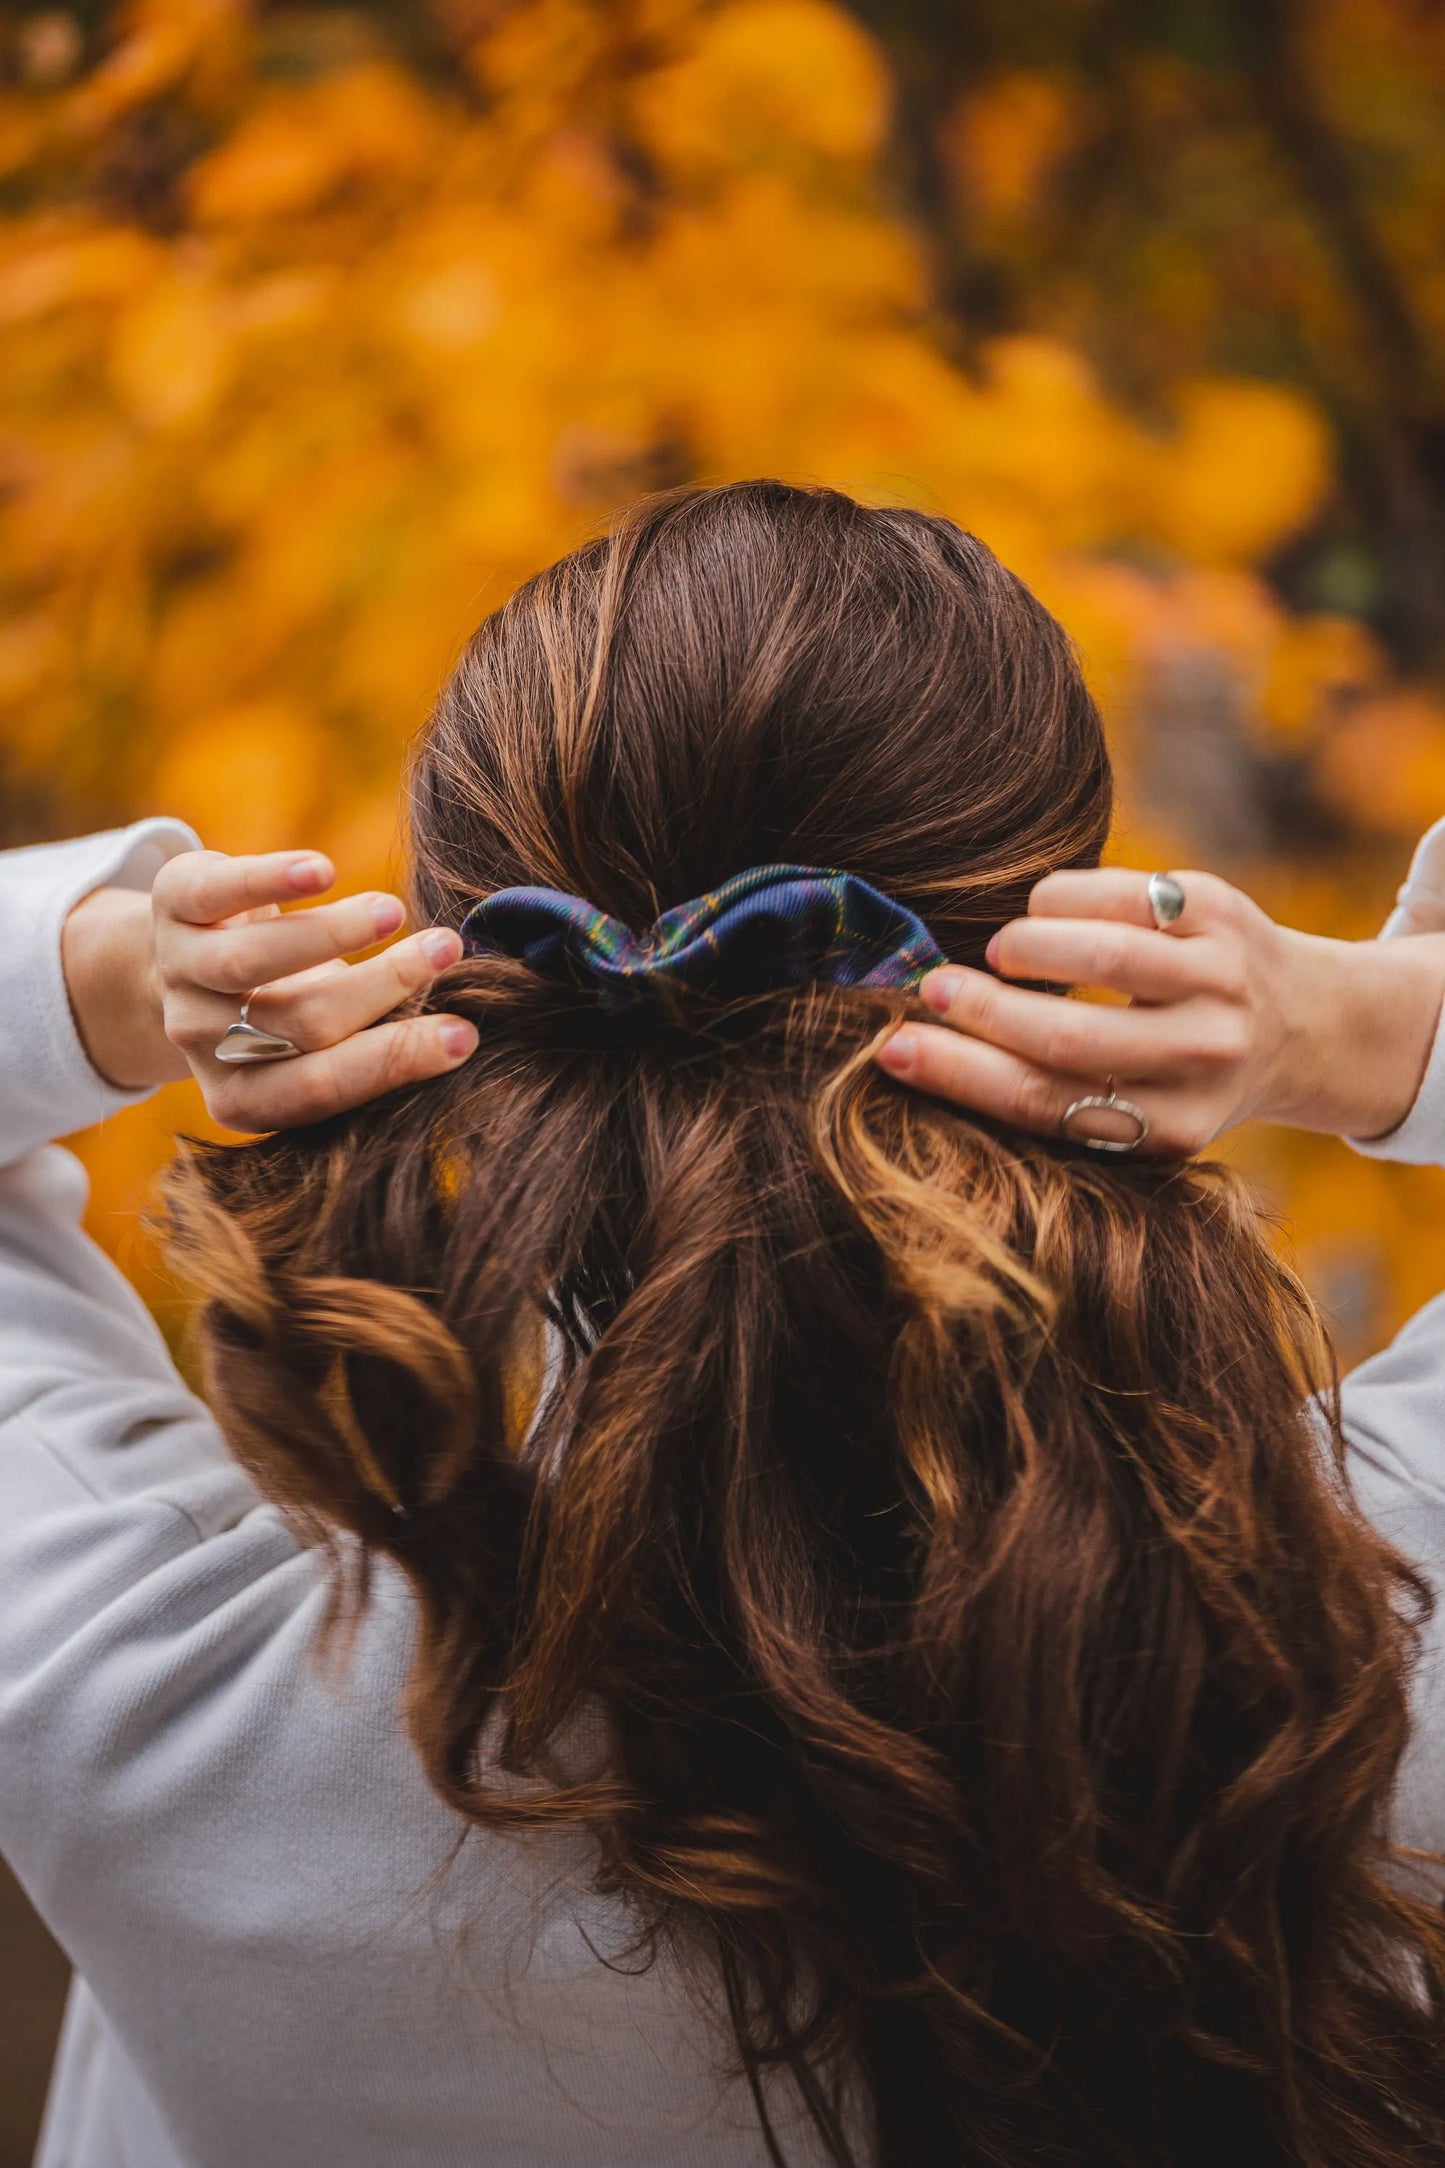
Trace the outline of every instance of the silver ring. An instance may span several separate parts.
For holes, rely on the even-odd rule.
[[[1065,1110],[1060,1126],[1063,1136],[1092,1150],[1111,1153],[1125,1153],[1134,1151],[1149,1136],[1148,1118],[1137,1104],[1119,1096],[1115,1088],[1114,1077],[1106,1078],[1108,1088],[1107,1095],[1088,1095],[1075,1100]],[[1131,1138],[1122,1140],[1105,1138],[1085,1133],[1077,1135],[1069,1126],[1076,1115],[1092,1109],[1122,1113],[1133,1119],[1137,1125],[1136,1134]]]
[[[292,1058],[302,1051],[288,1038],[264,1030],[249,1022],[249,1008],[254,995],[254,989],[242,1002],[239,1021],[229,1026],[214,1050],[214,1059],[232,1065],[255,1064]]]
[[[1148,898],[1156,929],[1166,930],[1178,921],[1184,910],[1187,899],[1182,885],[1173,875],[1157,871],[1149,877],[1147,889]]]

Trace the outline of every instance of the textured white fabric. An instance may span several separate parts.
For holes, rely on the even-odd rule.
[[[310,1653],[325,1592],[323,1571],[229,1458],[207,1411],[185,1388],[147,1311],[78,1226],[86,1180],[75,1158],[45,1141],[123,1102],[91,1073],[75,1035],[59,969],[59,925],[70,902],[103,880],[144,883],[164,857],[194,840],[178,824],[150,823],[121,834],[0,858],[0,1846],[78,1969],[39,2158],[41,2168],[756,2168],[767,2158],[745,2091],[716,2074],[726,2039],[669,1965],[627,1970],[627,1920],[588,1893],[585,1844],[468,1837],[426,1789],[397,1714],[414,1625],[403,1579],[383,1566],[349,1671],[328,1681]],[[1346,1407],[1363,1495],[1394,1538],[1445,1586],[1445,1300],[1346,1384]],[[1399,1833],[1415,1843],[1445,1845],[1445,1705],[1438,1634],[1419,1684],[1417,1733],[1399,1803]],[[796,2168],[820,2157],[783,2098],[776,2111]]]
[[[1445,1156],[1445,1013],[1443,1009],[1429,1060],[1413,1106],[1401,1125],[1377,1139],[1348,1141],[1362,1155],[1415,1164],[1439,1164]],[[1381,939],[1445,932],[1445,822],[1442,818],[1424,834],[1417,845],[1408,874],[1397,895],[1396,905],[1382,929]]]
[[[472,1837],[428,1792],[397,1715],[414,1623],[403,1578],[384,1569],[349,1672],[328,1681],[311,1657],[325,1574],[227,1455],[208,1412],[185,1388],[144,1305],[76,1225],[87,1187],[77,1160],[42,1139],[95,1119],[124,1101],[88,1069],[59,975],[59,924],[72,901],[101,881],[146,883],[164,857],[194,840],[177,824],[146,824],[126,834],[0,858],[0,1847],[78,1970],[39,2157],[42,2168],[640,2168],[759,2168],[768,2159],[745,2088],[717,2077],[726,2041],[670,1966],[627,1970],[628,1921],[588,1893],[585,1845]],[[776,2108],[796,2160],[818,2158],[784,2097]]]
[[[16,1159],[32,1146],[95,1123],[145,1094],[120,1091],[98,1076],[83,1055],[64,990],[60,959],[61,930],[68,912],[81,897],[100,884],[148,892],[157,870],[168,858],[199,845],[195,833],[181,822],[160,818],[76,841],[0,852],[4,888],[0,898],[0,1047],[0,1165]]]

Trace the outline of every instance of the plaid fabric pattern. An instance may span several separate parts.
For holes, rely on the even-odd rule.
[[[710,892],[666,912],[641,936],[581,898],[546,888],[518,887],[495,892],[470,909],[460,929],[466,953],[511,955],[548,977],[597,988],[606,1007],[622,1007],[662,989],[698,989],[725,999],[820,980],[842,985],[905,989],[945,958],[922,919],[856,875],[790,864],[749,868]]]

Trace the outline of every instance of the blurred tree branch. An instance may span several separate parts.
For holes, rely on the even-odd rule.
[[[1061,314],[1057,288],[1094,283],[1093,319],[1117,316],[1108,344],[1133,349],[1122,363],[1093,339],[1096,355],[1135,397],[1168,403],[1168,365],[1228,367],[1227,334],[1255,336],[1326,405],[1342,442],[1346,483],[1345,523],[1357,530],[1379,564],[1374,620],[1408,666],[1445,664],[1445,389],[1434,357],[1444,327],[1431,327],[1370,200],[1363,155],[1319,96],[1309,47],[1321,10],[1300,0],[1092,0],[1019,9],[1000,0],[845,0],[886,54],[897,88],[892,165],[899,196],[929,249],[937,305],[954,355],[967,365],[989,334],[1028,327],[1081,336],[1078,305]],[[949,151],[970,102],[1029,69],[1052,76],[1088,115],[1077,141],[1024,219],[991,238]],[[1259,234],[1280,224],[1271,183],[1307,224],[1340,306],[1332,338],[1299,323],[1298,292],[1277,276],[1268,301],[1251,291]],[[1155,341],[1143,271],[1171,250],[1219,296],[1218,326],[1203,321],[1192,353],[1165,352],[1162,371],[1139,362]],[[1242,225],[1236,249],[1222,233],[1199,234],[1189,192],[1193,170],[1177,135],[1205,137],[1215,169],[1233,167]],[[1437,138],[1445,142],[1445,97],[1429,50],[1410,90],[1434,96]],[[1254,173],[1251,136],[1267,145],[1269,175]],[[1168,115],[1149,111],[1161,80],[1172,98]]]
[[[1307,205],[1335,275],[1349,296],[1369,359],[1373,397],[1354,401],[1337,379],[1332,398],[1342,421],[1369,452],[1362,485],[1370,490],[1388,554],[1388,622],[1397,651],[1410,663],[1440,662],[1445,638],[1445,412],[1438,372],[1431,366],[1429,341],[1414,300],[1364,201],[1355,158],[1322,109],[1309,69],[1300,0],[1220,0],[1233,30],[1256,111]]]

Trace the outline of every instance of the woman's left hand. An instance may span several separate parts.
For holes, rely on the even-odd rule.
[[[1363,1138],[1387,1133],[1409,1112],[1425,1069],[1445,994],[1445,935],[1348,944],[1279,927],[1242,892],[1208,873],[1182,872],[1185,911],[1167,930],[1156,927],[1145,875],[1117,868],[1053,873],[1033,889],[1028,916],[1006,924],[990,944],[987,957],[997,975],[944,965],[922,981],[921,999],[941,1017],[938,1027],[907,1023],[881,1045],[877,1059],[892,1075],[929,1093],[1033,1131],[1058,1135],[1071,1103],[1113,1089],[1139,1107],[1149,1122],[1145,1151],[1176,1155],[1198,1152],[1226,1129],[1250,1117]],[[1130,998],[1128,1007],[1080,1002],[1006,983],[1009,979],[1103,988]]]

